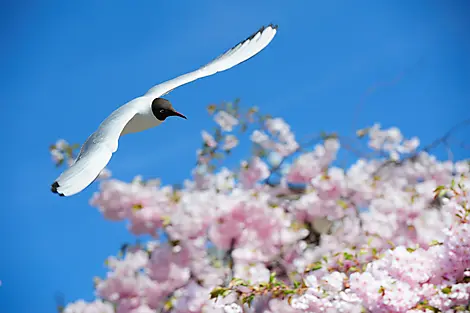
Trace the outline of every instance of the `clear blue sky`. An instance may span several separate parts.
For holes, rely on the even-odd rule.
[[[189,1],[2,1],[0,9],[0,51],[3,164],[1,185],[3,204],[0,213],[1,266],[0,313],[54,312],[54,293],[61,291],[69,302],[78,298],[92,299],[92,276],[105,274],[103,262],[107,256],[116,252],[122,242],[131,240],[123,224],[107,222],[88,203],[96,184],[73,198],[60,198],[49,192],[49,185],[59,173],[51,163],[47,145],[61,137],[81,144],[111,111],[158,83],[204,64],[263,25],[273,22],[279,24],[279,32],[270,46],[254,59],[230,70],[177,89],[168,97],[189,120],[168,120],[166,126],[124,138],[109,166],[116,178],[128,180],[140,172],[147,177],[161,177],[166,183],[176,183],[187,177],[194,163],[195,150],[200,144],[200,130],[212,123],[205,110],[206,105],[240,97],[245,105],[258,105],[263,111],[284,117],[298,134],[304,135],[326,130],[351,133],[353,116],[358,112],[358,104],[369,88],[402,77],[394,84],[385,84],[366,97],[355,126],[367,126],[377,121],[386,126],[399,126],[407,136],[418,135],[426,144],[459,121],[470,116],[470,80],[469,1],[360,1],[213,1]],[[461,149],[457,157],[469,157]]]

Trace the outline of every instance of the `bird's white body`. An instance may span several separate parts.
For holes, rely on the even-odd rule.
[[[158,120],[153,114],[151,110],[151,103],[154,98],[146,96],[148,97],[141,97],[136,99],[125,105],[135,105],[138,112],[126,125],[122,131],[121,136],[124,135],[143,131],[160,125],[163,121]]]
[[[263,27],[251,36],[204,66],[192,72],[180,76],[155,86],[148,90],[144,95],[134,99],[115,110],[100,124],[98,128],[84,143],[74,164],[60,175],[52,185],[52,191],[62,196],[68,196],[78,193],[92,183],[110,160],[113,154],[118,148],[118,142],[120,137],[127,134],[139,132],[159,125],[163,122],[156,118],[152,109],[152,101],[168,93],[178,87],[201,78],[226,70],[251,58],[265,48],[274,37],[277,31],[277,26],[270,25],[267,27]]]

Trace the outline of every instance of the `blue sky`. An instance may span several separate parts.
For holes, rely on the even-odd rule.
[[[419,136],[426,144],[462,119],[469,118],[470,41],[466,40],[470,26],[468,2],[464,1],[327,1],[199,1],[2,1],[0,11],[0,33],[2,46],[0,50],[2,119],[5,130],[1,132],[5,165],[2,172],[3,207],[0,211],[0,239],[2,243],[0,305],[1,313],[54,312],[54,294],[59,291],[70,301],[80,298],[92,299],[92,277],[106,274],[103,262],[108,255],[116,253],[122,242],[132,240],[122,223],[107,222],[88,203],[96,184],[77,196],[63,199],[51,194],[48,186],[59,173],[50,162],[48,146],[58,138],[81,143],[112,110],[144,92],[155,84],[203,65],[265,24],[279,23],[279,33],[269,47],[252,60],[230,70],[177,89],[168,96],[176,108],[188,116],[188,120],[171,119],[165,126],[124,138],[109,166],[116,178],[127,180],[140,173],[147,177],[160,177],[166,183],[177,183],[188,177],[195,160],[195,150],[200,144],[200,130],[212,124],[205,110],[206,105],[240,97],[244,105],[257,105],[265,112],[285,118],[299,136],[311,134],[324,130],[351,134],[354,127],[363,127],[379,121],[384,126],[398,126],[409,136]],[[470,157],[468,151],[456,149],[456,158]],[[378,87],[366,97],[367,90]]]

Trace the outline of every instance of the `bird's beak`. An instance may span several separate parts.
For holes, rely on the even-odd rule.
[[[182,114],[176,111],[173,111],[173,114],[171,115],[176,116],[186,119],[187,119],[186,116],[185,116]]]

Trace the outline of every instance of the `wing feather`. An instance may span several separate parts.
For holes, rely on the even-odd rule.
[[[224,71],[244,62],[256,55],[270,43],[274,37],[277,31],[277,25],[271,25],[263,27],[246,39],[225,52],[207,64],[192,72],[182,75],[153,87],[147,91],[146,96],[151,96],[151,95],[159,97],[168,93],[178,87],[201,78],[212,75],[218,72]]]
[[[113,153],[118,149],[118,141],[121,133],[127,124],[138,112],[137,108],[132,105],[124,105],[113,112],[107,119],[102,122],[98,128],[86,141],[83,145],[73,165],[64,171],[51,186],[52,192],[57,193],[62,196],[70,196],[81,191],[92,183],[109,162]]]

